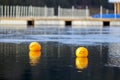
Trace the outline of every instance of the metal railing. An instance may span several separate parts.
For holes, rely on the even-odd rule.
[[[58,7],[58,16],[61,17],[88,17],[89,15],[89,10],[87,6],[86,5],[86,9],[75,9],[73,5],[72,8],[73,9],[62,8]]]
[[[54,8],[47,8],[46,6],[44,7],[40,7],[26,6],[0,6],[0,17],[41,17],[54,16]]]
[[[56,16],[55,13],[55,9],[53,8],[49,8],[46,6],[42,7],[28,6],[5,6],[1,5],[0,8],[0,17],[6,17],[4,18],[8,17],[9,19],[9,17],[13,18],[16,17],[20,18],[25,17],[35,17],[33,18],[38,17],[55,17]],[[88,17],[89,15],[89,10],[87,6],[86,9],[75,9],[73,5],[73,7],[69,9],[68,8],[64,8],[58,7],[58,12],[57,16],[60,17]]]

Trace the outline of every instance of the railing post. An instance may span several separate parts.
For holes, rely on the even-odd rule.
[[[44,17],[47,17],[47,6],[45,6],[44,9]]]
[[[33,6],[31,6],[31,17],[33,17]]]
[[[15,17],[17,17],[18,13],[18,6],[15,6]]]
[[[38,17],[40,17],[40,8],[39,6],[37,12],[38,10]]]
[[[39,12],[39,7],[36,7],[36,13],[37,11]],[[39,17],[39,13],[37,13],[36,14],[36,17]]]
[[[29,9],[28,16],[31,17],[32,17],[32,6],[28,6],[30,7],[27,9]]]
[[[32,6],[28,6],[28,17],[32,16],[31,15],[30,7]]]
[[[20,6],[17,6],[17,16],[15,17],[20,17]]]
[[[36,8],[38,7],[33,7],[33,17],[36,17],[37,16],[37,12]]]
[[[1,6],[1,17],[3,17],[3,6]]]
[[[117,3],[114,3],[114,18],[116,18],[117,10]]]
[[[74,17],[74,9],[75,9],[73,5],[72,7],[72,17]]]
[[[103,12],[103,8],[104,7],[100,6],[100,18],[102,18],[103,14],[102,16]]]
[[[10,6],[10,17],[12,17],[12,11],[13,9],[12,8],[14,7]]]
[[[89,14],[89,10],[87,5],[86,7],[86,18],[88,18]]]
[[[4,17],[6,17],[6,4],[4,7]]]
[[[24,15],[23,5],[22,7],[21,5],[21,11],[20,9],[21,15],[20,17],[23,17]]]
[[[34,7],[34,12],[33,10],[34,14],[34,17],[38,17],[38,7]]]
[[[29,17],[28,16],[27,12],[28,14],[28,8],[29,7],[25,6],[25,17]]]
[[[62,16],[61,15],[61,8],[62,7],[58,6],[58,17]]]
[[[9,17],[9,6],[7,6],[7,17]]]
[[[23,6],[23,17],[25,17],[25,6]]]
[[[12,16],[15,17],[16,13],[16,11],[14,10],[16,10],[14,5],[13,8]]]
[[[19,17],[21,18],[22,12],[22,6],[19,6],[19,13],[20,13]]]
[[[44,9],[40,7],[39,8],[39,17],[43,17],[44,15]],[[42,10],[42,14],[41,12]]]

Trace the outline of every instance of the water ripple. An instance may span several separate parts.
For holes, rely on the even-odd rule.
[[[15,43],[27,42],[36,41],[43,42],[47,41],[54,42],[59,42],[65,44],[78,44],[93,45],[104,43],[116,43],[120,42],[120,31],[119,33],[120,28],[116,28],[115,27],[111,28],[39,28],[20,30],[9,30],[11,29],[7,30],[7,29],[5,30],[1,29],[0,32],[0,42]]]

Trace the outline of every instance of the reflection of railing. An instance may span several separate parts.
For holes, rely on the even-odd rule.
[[[0,8],[0,17],[19,17],[17,18],[26,17],[52,17],[56,16],[55,13],[56,12],[55,9],[53,8],[49,8],[46,6],[42,7],[28,6],[5,6],[1,5]],[[89,10],[87,6],[86,9],[76,9],[73,7],[69,9],[68,8],[64,8],[58,7],[58,11],[57,12],[58,12],[57,16],[60,17],[88,17],[89,15]]]
[[[109,66],[118,67],[120,67],[120,51],[119,47],[120,49],[120,44],[116,43],[111,44],[109,46],[109,51],[108,49],[109,53],[108,55],[109,59],[108,57],[108,62],[107,62]],[[110,32],[114,35],[118,36],[118,33],[115,31]]]

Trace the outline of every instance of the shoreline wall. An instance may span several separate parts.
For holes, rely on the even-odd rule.
[[[57,18],[47,18],[43,19],[45,18],[41,19],[35,19],[37,18],[33,19],[29,18],[25,19],[19,18],[21,19],[17,18],[19,19],[2,19],[1,17],[0,22],[0,27],[7,26],[5,27],[10,26],[12,26],[10,27],[15,26],[16,28],[18,27],[22,27],[27,28],[29,26],[37,27],[35,26],[39,27],[40,26],[56,26],[63,27],[68,26],[75,27],[84,26],[82,27],[87,26],[120,26],[120,20],[113,19],[111,20],[112,19],[107,20],[109,19],[105,20],[101,19],[103,20],[100,19],[78,19],[74,18],[76,19],[66,18],[59,18],[61,19]]]

